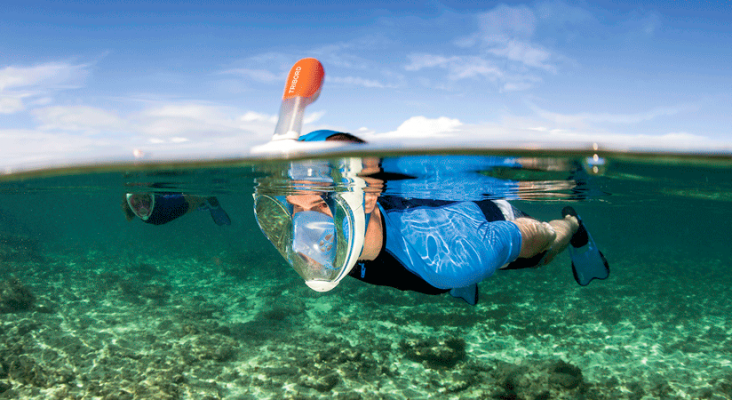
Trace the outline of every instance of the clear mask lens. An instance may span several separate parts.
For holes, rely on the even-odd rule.
[[[126,193],[126,199],[129,206],[132,210],[134,214],[144,220],[148,219],[152,213],[154,206],[154,195],[147,193]]]
[[[256,219],[261,230],[283,257],[287,258],[287,253],[288,243],[292,243],[292,221],[291,214],[284,199],[283,195],[281,199],[265,195],[257,195],[255,198],[255,211]]]
[[[313,210],[300,210],[297,195],[273,197],[259,194],[255,196],[255,211],[260,228],[283,256],[306,282],[335,282],[341,278],[351,256],[354,234],[352,229],[354,216],[347,203],[336,196],[329,194],[322,195],[323,203]],[[312,198],[312,193],[305,196]]]
[[[334,266],[335,256],[337,247],[335,241],[336,235],[333,217],[316,211],[303,211],[293,215],[293,242],[292,249],[295,254],[290,256],[296,264],[305,264],[295,268],[308,271],[300,275],[308,275],[315,279],[334,280],[333,272],[337,274],[338,270]]]

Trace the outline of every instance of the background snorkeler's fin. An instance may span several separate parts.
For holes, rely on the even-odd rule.
[[[603,254],[597,247],[589,232],[588,232],[581,219],[572,207],[568,206],[561,211],[563,216],[571,215],[576,217],[579,222],[579,229],[572,237],[570,243],[570,254],[572,262],[572,267],[575,279],[580,285],[585,286],[589,284],[593,279],[606,279],[609,275],[609,265]]]
[[[218,201],[215,197],[211,197],[207,199],[205,204],[200,209],[208,209],[213,220],[216,224],[220,226],[225,225],[231,225],[231,221],[229,216],[226,212],[220,205]]]
[[[476,305],[478,301],[478,284],[474,284],[465,287],[455,288],[451,289],[449,292],[453,297],[462,299],[472,306]]]

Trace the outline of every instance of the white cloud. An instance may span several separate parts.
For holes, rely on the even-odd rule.
[[[556,29],[558,28],[563,29],[565,33],[573,27],[590,24],[598,24],[599,22],[595,16],[585,9],[567,3],[563,1],[550,0],[537,3],[533,6],[534,13],[538,20],[537,23],[550,26]]]
[[[461,60],[457,57],[450,57],[450,58],[438,55],[426,54],[409,54],[410,63],[404,68],[409,71],[418,71],[424,68],[437,67],[448,67],[451,63]]]
[[[541,82],[541,78],[533,75],[525,75],[521,76],[510,76],[505,79],[502,89],[502,91],[506,92],[526,90],[534,87],[537,83]]]
[[[197,159],[245,154],[249,147],[268,140],[274,131],[277,118],[254,112],[239,113],[229,108],[187,103],[175,104],[164,104],[147,108],[137,113],[122,115],[100,108],[85,106],[55,106],[35,109],[30,113],[38,123],[35,129],[0,130],[0,165],[5,171],[32,168],[40,166],[106,162],[117,160],[134,160],[135,151],[157,159]],[[307,116],[314,121],[322,117],[322,112]]]
[[[308,53],[330,66],[346,68],[352,68],[363,69],[368,63],[361,57],[354,55],[357,53],[354,48],[356,47],[355,43],[343,42],[333,44],[325,45],[318,48],[310,49]]]
[[[76,65],[65,63],[55,62],[26,67],[10,66],[0,69],[0,92],[9,89],[33,87],[56,88],[61,88],[78,87],[88,74],[88,66],[83,64]]]
[[[490,61],[475,57],[459,58],[459,62],[451,63],[450,67],[448,68],[450,72],[448,78],[452,80],[457,80],[482,76],[492,81],[502,77],[504,73]]]
[[[566,114],[556,113],[541,109],[534,105],[530,105],[539,116],[547,120],[561,125],[572,126],[584,126],[591,123],[634,124],[655,119],[661,117],[672,116],[682,112],[691,110],[695,108],[694,106],[686,105],[671,107],[659,107],[646,111],[636,113],[624,114],[602,113],[588,113]]]
[[[144,117],[161,118],[169,118],[167,117],[196,120],[212,120],[224,118],[224,112],[219,108],[213,106],[203,105],[192,103],[176,103],[172,104],[168,104],[144,110],[140,115]]]
[[[195,149],[197,145],[204,151],[232,151],[236,149],[244,149],[253,143],[268,140],[273,133],[277,122],[277,116],[251,111],[241,113],[233,108],[192,103],[175,103],[150,108],[128,117],[134,133],[139,140],[149,143],[151,137],[155,139],[155,144],[177,144],[180,149],[190,148]],[[304,124],[316,122],[326,113],[324,111],[305,114]]]
[[[125,134],[128,139],[137,138],[146,143],[183,143],[189,141],[204,141],[213,142],[224,137],[265,137],[272,134],[278,117],[249,111],[239,116],[236,111],[229,108],[191,103],[174,103],[149,107],[137,113],[121,116],[113,112],[99,108],[86,106],[54,106],[35,109],[31,113],[38,122],[38,131],[77,132],[84,134],[111,133]],[[306,114],[306,123],[315,122],[323,116],[324,112]],[[156,140],[150,141],[150,136]]]
[[[0,114],[10,114],[18,112],[24,110],[25,108],[22,101],[19,97],[4,96],[0,98]]]
[[[529,38],[533,35],[536,28],[536,17],[533,11],[525,6],[512,7],[502,4],[490,11],[479,16],[480,32],[484,41],[490,42],[494,41],[503,42],[518,37],[525,38]]]
[[[255,112],[251,111],[247,111],[244,115],[238,118],[243,122],[269,122],[273,124],[277,122],[277,115],[269,115]]]
[[[168,104],[144,110],[138,114],[131,116],[140,133],[155,136],[163,136],[172,137],[176,136],[191,137],[203,137],[210,135],[233,134],[239,130],[239,122],[229,111],[219,107],[190,103],[181,103],[179,104]]]
[[[531,41],[537,26],[537,19],[534,11],[525,6],[511,7],[504,5],[500,5],[493,10],[478,17],[480,28],[477,38],[488,53],[498,57],[519,63],[529,67],[542,69],[555,72],[556,67],[548,63],[553,55],[539,45]]]
[[[60,90],[80,87],[88,73],[88,65],[82,64],[77,65],[59,62],[27,66],[10,66],[0,69],[0,114],[10,114],[23,111],[27,108],[25,103],[26,99],[30,105],[47,102],[49,98],[46,93]]]
[[[40,131],[29,129],[0,129],[0,143],[2,143],[0,154],[5,172],[10,172],[19,167],[27,168],[42,165],[53,165],[57,166],[74,160],[74,157],[81,153],[95,153],[100,158],[109,153],[110,148],[103,142],[93,137],[63,132]]]
[[[317,112],[314,112],[306,114],[303,119],[303,124],[311,124],[316,122],[322,118],[326,113],[325,111],[321,111]]]
[[[453,119],[445,117],[440,117],[436,119],[432,119],[421,116],[416,116],[410,118],[404,122],[394,131],[385,133],[375,134],[368,139],[375,139],[381,141],[396,138],[417,138],[421,139],[450,136],[458,132],[463,124],[457,119]]]
[[[408,71],[419,71],[426,68],[441,68],[447,70],[447,79],[454,81],[480,78],[496,83],[501,91],[512,91],[525,90],[533,87],[542,80],[535,71],[557,73],[556,62],[561,60],[567,62],[564,57],[553,54],[550,50],[535,42],[534,38],[540,19],[532,8],[524,6],[513,7],[505,5],[499,5],[490,11],[476,16],[479,27],[478,31],[471,35],[453,40],[453,45],[460,48],[463,54],[447,56],[436,54],[412,54],[408,56],[409,62],[404,68]],[[544,8],[553,8],[545,5]]]
[[[98,133],[104,131],[118,131],[125,128],[126,122],[113,113],[99,108],[84,106],[53,106],[33,110],[32,114],[41,125],[37,128],[43,131],[48,131],[52,130],[61,131],[73,131],[89,133]]]
[[[499,57],[505,58],[512,61],[516,61],[525,64],[526,66],[544,69],[552,72],[556,72],[556,67],[547,63],[551,56],[549,52],[539,47],[523,41],[515,40],[509,40],[502,43],[496,43],[496,45],[489,47],[487,51]]]
[[[48,107],[34,111],[43,129],[15,130],[0,130],[0,166],[6,170],[43,164],[61,165],[71,162],[108,162],[114,160],[134,160],[133,151],[137,150],[154,159],[197,159],[245,155],[252,146],[268,140],[274,130],[275,123],[272,116],[251,111],[241,114],[227,108],[192,104],[168,104],[126,116],[121,116],[106,110],[90,107]],[[365,127],[357,130],[357,135],[378,145],[424,148],[440,145],[465,148],[483,147],[536,149],[543,148],[562,148],[589,149],[592,143],[597,143],[605,150],[732,151],[732,146],[723,138],[717,139],[687,132],[672,132],[662,135],[650,135],[598,129],[585,122],[583,126],[563,123],[552,120],[507,116],[502,121],[491,123],[466,124],[457,119],[447,117],[431,118],[416,116],[406,120],[393,131],[378,133]],[[307,116],[310,124],[323,116],[322,111]],[[328,126],[306,126],[303,132]],[[90,136],[88,132],[101,132]]]
[[[392,85],[387,85],[375,80],[368,79],[356,77],[349,76],[347,77],[331,77],[327,78],[328,83],[339,84],[349,86],[358,86],[368,88],[380,88],[395,87]]]
[[[453,56],[449,58],[437,55],[423,54],[412,54],[407,56],[411,62],[404,68],[409,71],[418,71],[425,68],[442,68],[448,70],[448,79],[455,81],[465,79],[483,77],[489,80],[494,81],[502,77],[504,73],[490,61],[474,56]]]
[[[684,132],[675,132],[658,135],[641,134],[607,131],[589,127],[584,128],[543,126],[535,120],[517,117],[509,117],[498,123],[463,124],[458,120],[445,117],[430,119],[423,116],[410,117],[394,131],[379,133],[366,130],[356,132],[359,136],[372,143],[390,146],[420,148],[442,146],[464,148],[484,147],[534,149],[590,149],[596,142],[601,149],[623,151],[732,151],[732,145],[725,140]]]
[[[275,66],[279,69],[285,69],[289,68],[292,64],[292,55],[288,53],[272,52],[266,52],[268,53],[263,53],[249,57],[244,61],[247,63],[251,63],[261,65]]]
[[[154,137],[149,139],[149,143],[158,145],[165,144],[178,144],[188,142],[191,140],[189,138],[179,137],[173,137],[165,139],[157,137]]]
[[[384,35],[380,33],[375,33],[345,41],[338,42],[313,48],[307,50],[307,55],[318,58],[324,65],[328,66],[361,70],[373,70],[378,68],[373,61],[363,56],[363,54],[367,54],[374,50],[380,50],[391,47],[395,42]]]
[[[28,105],[33,106],[45,106],[50,104],[54,101],[51,97],[40,97],[32,100],[28,102]]]

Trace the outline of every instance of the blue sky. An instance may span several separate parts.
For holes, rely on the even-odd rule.
[[[278,1],[276,6],[257,2],[5,1],[0,16],[0,152],[5,166],[96,154],[124,158],[137,148],[148,154],[246,154],[251,146],[265,142],[273,132],[288,69],[301,57],[317,57],[327,72],[320,99],[307,109],[305,130],[325,128],[354,132],[373,142],[408,143],[502,143],[509,140],[527,143],[596,143],[613,148],[732,150],[732,6],[729,2],[578,2],[546,1],[530,2],[426,1],[400,2],[367,0],[356,3]]]

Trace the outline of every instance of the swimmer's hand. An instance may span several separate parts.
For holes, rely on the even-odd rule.
[[[516,218],[513,223],[517,225],[521,233],[522,240],[519,258],[529,258],[549,249],[556,238],[557,234],[554,228],[548,222],[542,222],[529,218]]]

